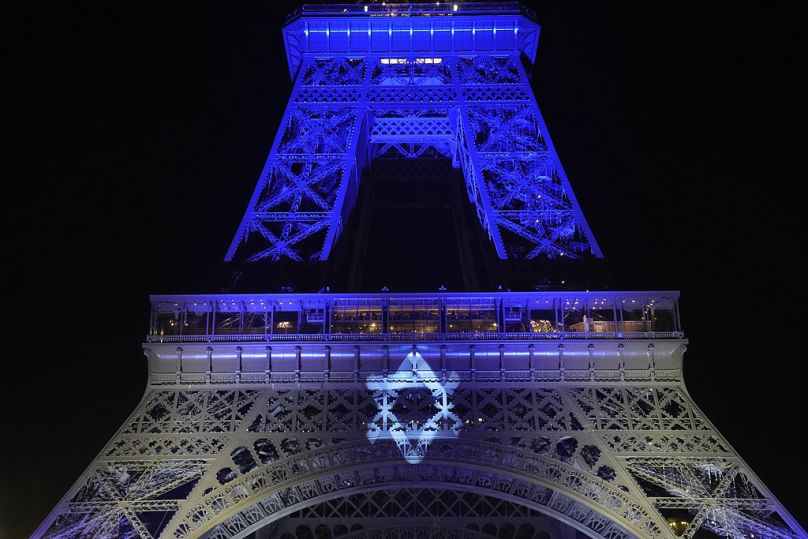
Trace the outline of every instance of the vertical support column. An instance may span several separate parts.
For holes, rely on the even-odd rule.
[[[226,262],[232,260],[241,244],[254,232],[264,239],[266,247],[249,255],[248,260],[255,261],[267,258],[276,260],[285,257],[299,262],[315,254],[325,261],[340,232],[344,218],[354,202],[346,194],[355,191],[364,160],[356,151],[363,135],[364,101],[369,73],[364,59],[354,59],[339,55],[330,58],[305,58],[298,73],[293,90],[269,155],[238,230],[225,257]],[[324,242],[319,252],[311,253],[312,245],[301,243],[311,236],[325,231]],[[358,92],[362,96],[357,103],[355,97]]]
[[[361,371],[361,366],[360,349],[358,345],[353,345],[354,363],[354,381],[358,381],[360,379]]]
[[[295,369],[295,380],[299,383],[302,369],[302,349],[300,345],[297,345],[294,347],[295,353],[296,364]]]
[[[466,181],[468,194],[471,200],[476,206],[478,218],[494,244],[497,255],[501,259],[508,259],[507,253],[499,231],[487,188],[482,173],[475,143],[475,134],[470,128],[468,110],[460,79],[460,68],[455,57],[453,69],[456,90],[458,98],[458,153]]]
[[[227,262],[232,261],[240,244],[245,241],[252,230],[252,222],[255,217],[256,206],[261,193],[270,181],[272,166],[283,135],[283,131],[288,122],[293,109],[292,100],[298,92],[303,78],[299,76],[295,82],[290,100],[287,104],[268,156],[263,167],[238,229],[229,247],[224,259]],[[306,62],[301,67],[300,73],[306,68]]]
[[[343,175],[338,188],[337,197],[332,209],[328,231],[319,257],[321,261],[327,260],[331,250],[341,233],[344,222],[355,204],[358,193],[358,186],[365,159],[364,143],[360,150],[360,145],[367,137],[367,96],[372,68],[367,58],[365,58],[364,75],[361,82],[359,100],[355,107],[356,115],[353,135],[345,155]]]
[[[331,345],[326,345],[324,348],[326,359],[326,368],[324,372],[324,382],[327,382],[329,380],[332,367],[331,349]]]

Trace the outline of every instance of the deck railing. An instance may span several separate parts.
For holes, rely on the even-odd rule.
[[[488,332],[438,333],[352,334],[238,334],[216,335],[147,335],[147,343],[210,342],[309,342],[394,341],[455,341],[478,340],[579,340],[638,339],[684,339],[684,333],[680,331],[611,332],[573,332],[536,333],[528,332],[506,332],[500,333]]]

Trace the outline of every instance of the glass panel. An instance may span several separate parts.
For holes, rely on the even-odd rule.
[[[614,299],[605,297],[598,298],[589,298],[588,304],[589,330],[596,333],[612,333],[616,331]]]
[[[335,334],[373,334],[382,332],[382,309],[380,304],[371,304],[364,302],[337,301],[332,305],[331,322],[331,331]]]
[[[435,333],[439,332],[440,309],[437,300],[433,301],[425,300],[415,300],[411,301],[392,302],[389,308],[389,332],[397,334],[408,333]]]
[[[306,334],[322,334],[324,329],[324,323],[325,309],[321,307],[304,308],[302,319],[302,326],[300,332]]]
[[[244,319],[242,331],[245,334],[264,334],[269,332],[269,315],[262,311],[248,311],[244,313]]]
[[[507,332],[528,332],[526,324],[526,310],[522,304],[512,304],[510,305],[505,305],[503,309],[503,313],[505,328],[503,329]]]
[[[560,323],[562,331],[569,332],[584,332],[589,331],[590,322],[586,308],[585,302],[576,297],[566,297],[561,300],[561,319]]]
[[[155,335],[179,335],[182,323],[181,319],[184,308],[184,303],[175,303],[161,302],[157,304]]]
[[[646,307],[651,325],[653,331],[659,331],[668,332],[677,331],[675,316],[675,309],[676,303],[674,298],[653,298],[648,303]]]
[[[542,298],[528,304],[530,308],[529,315],[529,323],[530,327],[529,331],[537,333],[542,333],[557,332],[556,319],[555,300],[551,298]]]
[[[209,302],[199,302],[195,303],[186,303],[186,315],[182,330],[182,335],[203,335],[207,333],[207,324],[210,307]]]
[[[274,323],[273,334],[298,334],[298,311],[276,311],[274,314]]]
[[[464,302],[453,304],[447,304],[446,310],[447,326],[447,331],[451,333],[460,332],[458,333],[471,332],[479,333],[486,332],[494,332],[498,331],[496,305],[493,300],[488,301],[484,300]]]
[[[242,312],[242,305],[240,301],[217,301],[216,307],[214,333],[218,335],[241,334]]]
[[[623,332],[644,332],[651,331],[651,326],[648,318],[649,312],[646,307],[647,305],[645,297],[628,297],[621,300],[622,323],[621,326]]]
[[[269,326],[270,316],[268,310],[270,305],[262,299],[257,300],[244,301],[244,308],[242,330],[243,334],[265,334],[269,333],[271,328]]]

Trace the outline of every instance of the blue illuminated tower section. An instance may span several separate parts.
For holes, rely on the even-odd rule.
[[[283,33],[294,87],[267,160],[237,232],[225,257],[229,261],[241,255],[245,260],[328,260],[355,204],[363,168],[378,155],[417,158],[427,151],[441,153],[463,172],[468,197],[499,259],[602,256],[562,167],[529,84],[525,67],[534,65],[540,26],[516,4],[402,5],[306,6],[292,16]]]

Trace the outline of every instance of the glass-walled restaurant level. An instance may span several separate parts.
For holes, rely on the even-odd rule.
[[[513,293],[495,294],[292,294],[177,296],[153,296],[149,342],[297,340],[413,340],[469,339],[682,338],[676,292],[655,292]]]

